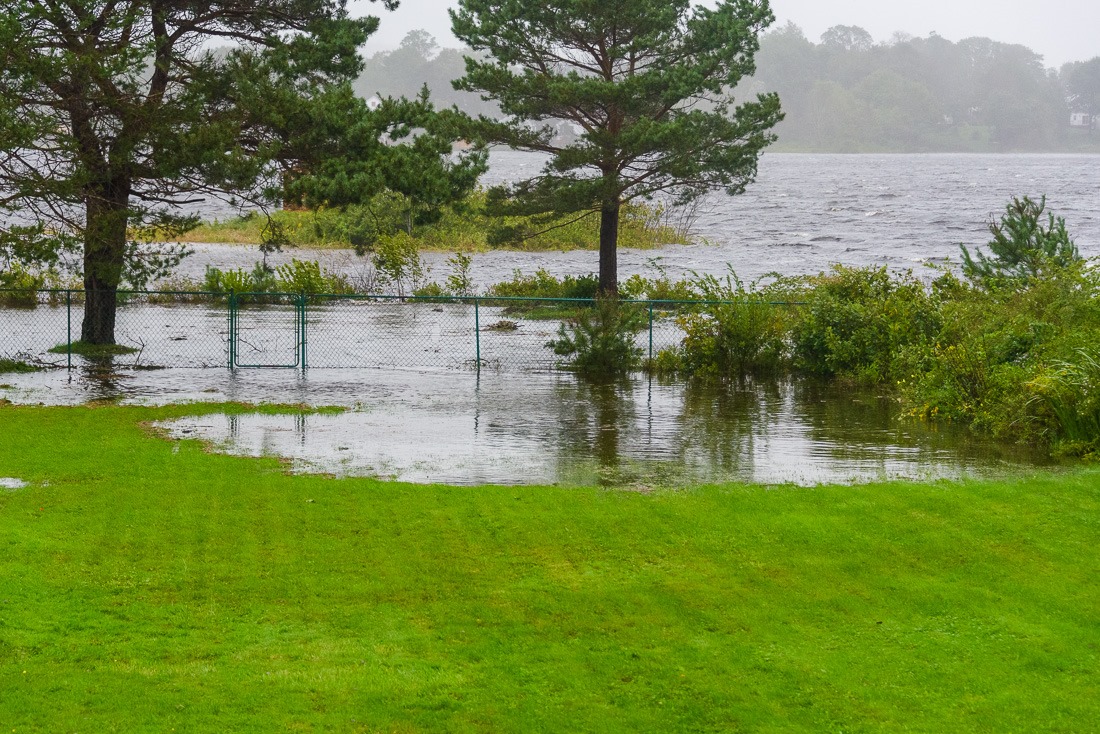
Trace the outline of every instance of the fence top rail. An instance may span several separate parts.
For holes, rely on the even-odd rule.
[[[301,298],[335,300],[391,301],[406,302],[451,303],[473,304],[490,302],[499,303],[593,304],[598,300],[594,298],[573,298],[555,297],[478,295],[464,296],[442,295],[404,295],[359,293],[347,294],[266,291],[260,292],[165,290],[120,290],[115,293],[122,296],[183,296],[219,298]],[[802,306],[809,305],[801,301],[770,301],[747,298],[742,300],[682,299],[621,299],[620,303],[634,305],[663,306],[710,306],[733,305]],[[26,289],[9,287],[0,289],[0,293],[71,295],[85,294],[85,289],[68,289],[52,288]]]

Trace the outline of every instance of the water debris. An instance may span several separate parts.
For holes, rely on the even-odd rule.
[[[27,482],[17,478],[5,477],[0,477],[0,489],[4,489],[13,491],[24,488],[28,486]]]

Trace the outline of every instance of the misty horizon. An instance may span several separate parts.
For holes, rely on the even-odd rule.
[[[888,43],[896,34],[924,38],[934,34],[955,43],[969,38],[988,38],[1002,43],[1025,46],[1042,56],[1045,67],[1058,68],[1069,62],[1084,61],[1100,55],[1100,38],[1095,31],[1100,25],[1100,4],[1084,4],[1076,0],[1049,0],[1040,6],[1020,0],[927,0],[919,4],[888,4],[872,0],[840,0],[824,6],[816,0],[773,0],[771,4],[777,19],[773,30],[793,21],[811,41],[817,41],[825,31],[837,25],[857,26],[868,31],[878,44]],[[461,46],[451,33],[447,10],[457,4],[457,0],[402,0],[397,11],[389,12],[369,0],[354,0],[348,4],[353,13],[375,15],[381,18],[380,30],[367,42],[366,55],[397,48],[410,30],[424,30],[430,33],[442,47],[457,48]]]

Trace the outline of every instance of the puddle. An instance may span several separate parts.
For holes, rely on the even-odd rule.
[[[0,477],[0,489],[12,491],[24,488],[28,486],[27,482],[17,478],[5,477]]]
[[[289,458],[295,471],[385,478],[417,483],[537,485],[609,485],[641,489],[736,481],[769,484],[855,483],[888,479],[929,479],[1008,475],[1043,463],[1041,457],[1022,448],[979,441],[964,433],[900,421],[895,401],[831,386],[795,381],[705,387],[637,379],[609,385],[591,385],[567,375],[491,376],[478,379],[462,374],[358,373],[363,380],[350,387],[357,409],[337,415],[213,415],[166,422],[162,426],[173,438],[201,438],[229,454]]]

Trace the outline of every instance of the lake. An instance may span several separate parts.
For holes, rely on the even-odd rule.
[[[638,273],[652,275],[655,260],[676,279],[694,272],[722,274],[729,265],[746,281],[774,271],[787,275],[818,273],[836,263],[859,266],[884,265],[893,269],[922,271],[925,265],[958,261],[959,245],[982,246],[989,240],[987,226],[1014,196],[1048,197],[1048,209],[1065,218],[1070,232],[1085,256],[1100,256],[1100,155],[808,155],[776,154],[762,157],[758,180],[743,196],[712,195],[700,207],[691,229],[700,244],[620,253],[620,277]],[[530,273],[541,267],[556,275],[594,273],[599,265],[595,252],[492,252],[475,255],[472,276],[481,287],[510,278],[514,270]],[[260,256],[255,248],[198,244],[182,271],[198,278],[208,264],[223,268],[250,267]],[[541,156],[500,150],[493,153],[485,185],[518,180],[538,172]],[[295,249],[274,257],[276,263],[292,257],[318,259],[331,269],[355,276],[366,266],[354,253]],[[430,253],[424,257],[439,281],[447,276],[446,254]],[[223,206],[205,208],[206,216],[230,217],[234,213]]]

